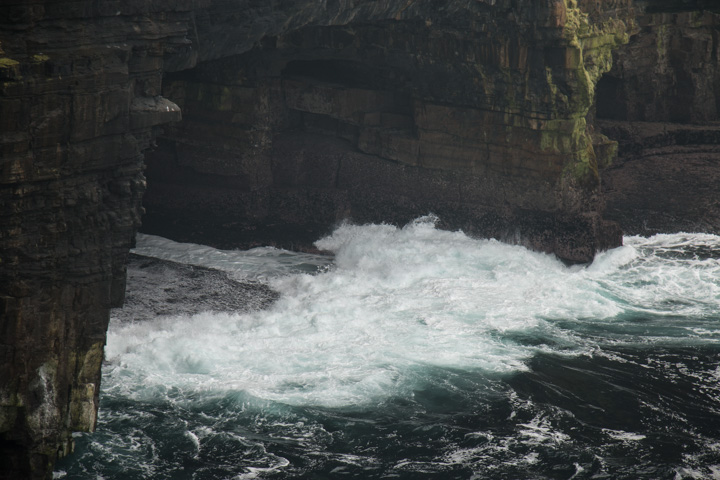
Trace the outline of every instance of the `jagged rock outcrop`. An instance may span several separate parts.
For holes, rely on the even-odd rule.
[[[72,451],[70,431],[95,428],[102,354],[110,307],[123,302],[126,256],[140,222],[145,185],[143,153],[159,141],[148,159],[147,229],[179,238],[192,238],[219,245],[265,243],[304,247],[340,219],[403,222],[432,210],[443,219],[444,226],[518,242],[572,261],[589,261],[597,250],[620,244],[620,229],[604,218],[599,173],[615,154],[617,143],[600,134],[592,122],[596,83],[611,67],[612,50],[618,51],[610,79],[598,85],[604,104],[596,109],[603,131],[622,140],[621,152],[646,151],[652,129],[629,126],[624,121],[716,122],[717,67],[707,76],[702,72],[717,59],[716,14],[677,13],[684,8],[704,9],[704,1],[560,0],[340,0],[287,2],[244,0],[57,0],[6,0],[0,10],[0,478],[47,478],[55,458]],[[628,168],[607,169],[606,193],[615,212],[629,208],[642,194],[627,195]],[[647,79],[660,82],[655,96],[640,90]],[[675,54],[689,49],[697,53],[690,62]],[[682,91],[690,83],[696,87],[690,103]],[[620,165],[641,165],[624,153]],[[656,57],[642,56],[654,44]],[[161,138],[159,125],[171,124]],[[713,47],[703,44],[709,31]],[[689,138],[678,132],[665,138]]]

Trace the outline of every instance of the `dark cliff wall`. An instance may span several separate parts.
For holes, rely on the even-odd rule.
[[[154,25],[144,16],[115,15],[117,8],[101,10],[91,2],[4,2],[0,8],[0,478],[41,478],[47,475],[55,458],[71,451],[70,431],[92,431],[96,420],[100,372],[110,307],[122,304],[125,281],[125,260],[140,219],[140,204],[145,185],[141,152],[150,145],[153,125],[181,118],[179,108],[155,96],[160,90],[161,44],[172,46],[176,35],[183,39],[187,30],[170,24]]]
[[[346,11],[341,7],[328,25],[313,23],[276,35],[266,35],[245,54],[214,61],[201,61],[195,68],[166,75],[163,94],[183,108],[184,121],[168,129],[157,150],[147,157],[151,187],[144,201],[149,212],[144,222],[146,231],[226,246],[245,246],[254,242],[309,243],[339,220],[404,222],[431,211],[439,215],[445,227],[513,241],[575,261],[590,261],[597,250],[620,244],[620,230],[602,219],[597,165],[606,163],[614,151],[612,142],[594,132],[585,119],[593,104],[595,83],[610,68],[611,50],[626,41],[633,24],[633,10],[629,1],[597,2],[516,2],[407,2],[382,11],[377,4],[364,3]]]
[[[603,195],[607,205],[606,217],[618,221],[627,233],[646,235],[668,231],[720,232],[720,117],[720,7],[714,2],[705,2],[706,10],[693,11],[696,2],[648,2],[648,13],[638,16],[636,30],[628,43],[614,52],[613,69],[598,83],[597,124],[602,131],[620,143],[618,159],[603,174]]]
[[[634,14],[649,4],[627,0],[480,0],[476,1],[394,0],[263,1],[249,0],[56,0],[5,0],[0,7],[0,478],[47,478],[55,458],[71,451],[71,431],[95,428],[101,363],[109,308],[123,301],[126,256],[140,221],[145,186],[143,155],[160,137],[148,160],[147,229],[219,243],[241,233],[235,244],[297,241],[302,247],[337,220],[350,216],[359,221],[403,221],[432,210],[444,219],[445,226],[508,239],[575,261],[589,261],[596,250],[619,244],[619,230],[604,219],[599,173],[615,153],[616,143],[599,134],[592,117],[596,83],[611,67],[614,48],[616,66],[598,89],[615,107],[597,110],[602,130],[621,139],[621,163],[608,172],[632,172],[653,138],[679,145],[694,132],[651,137],[633,121],[708,122],[718,120],[708,92],[717,90],[716,70],[703,74],[717,58],[717,16],[678,11],[689,2],[664,2],[637,22]],[[606,196],[616,199],[612,212],[620,212],[643,197],[612,197],[614,192],[630,189],[621,182],[643,177],[623,174],[607,183]],[[706,59],[700,66],[675,54],[689,49]],[[650,95],[642,88],[649,78],[664,92]],[[669,117],[632,117],[639,112],[668,112]],[[706,142],[715,142],[708,128],[696,124]],[[683,88],[694,84],[691,103]],[[684,173],[686,164],[667,166]]]

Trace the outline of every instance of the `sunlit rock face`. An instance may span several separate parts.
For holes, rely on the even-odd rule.
[[[645,4],[626,0],[330,1],[256,2],[247,0],[121,1],[38,1],[8,0],[0,8],[0,478],[48,478],[54,459],[71,452],[71,430],[93,430],[97,411],[100,372],[109,308],[123,301],[127,253],[140,222],[145,181],[143,153],[154,147],[147,157],[146,229],[172,237],[234,247],[262,243],[304,248],[339,220],[402,222],[432,211],[446,227],[520,243],[576,263],[590,261],[597,250],[620,244],[620,229],[604,218],[599,172],[609,164],[618,146],[592,125],[596,87],[619,107],[598,106],[598,117],[615,120],[709,123],[717,118],[710,96],[717,75],[700,75],[718,55],[707,55],[706,33],[716,31],[716,13],[690,14],[680,7],[703,10],[704,2],[664,2],[645,16]],[[613,213],[637,206],[637,197],[612,197]],[[622,140],[621,152],[638,148],[624,137],[627,127],[602,127]],[[652,96],[640,88],[649,77],[660,83]],[[612,67],[613,50],[616,56],[609,85],[597,82]],[[614,191],[635,189],[611,179]],[[679,92],[692,83],[692,101]],[[693,60],[676,60],[688,48]]]

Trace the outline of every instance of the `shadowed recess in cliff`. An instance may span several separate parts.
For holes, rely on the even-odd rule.
[[[404,223],[429,211],[439,214],[445,227],[522,244],[576,262],[589,262],[596,251],[620,244],[618,229],[602,220],[597,165],[612,155],[611,141],[592,133],[584,118],[592,104],[595,81],[609,67],[609,50],[625,40],[624,7],[591,11],[601,21],[590,30],[590,17],[575,4],[535,7],[536,18],[507,5],[466,10],[452,5],[428,19],[415,10],[401,21],[306,27],[262,40],[252,51],[228,59],[199,63],[196,68],[164,77],[164,94],[184,108],[184,121],[171,127],[147,161],[151,188],[144,199],[147,212],[143,231],[228,247],[264,244],[311,248],[310,240],[342,219]]]
[[[619,222],[625,232],[649,234],[679,230],[697,232],[720,232],[720,205],[715,194],[720,176],[720,128],[718,124],[720,108],[720,35],[720,16],[707,9],[703,11],[688,11],[696,2],[658,2],[652,10],[637,19],[638,28],[627,45],[622,46],[613,53],[613,68],[600,80],[597,90],[597,128],[619,142],[619,157],[603,174],[603,195],[606,201],[606,217]]]

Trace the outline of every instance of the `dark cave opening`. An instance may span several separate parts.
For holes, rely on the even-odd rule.
[[[596,87],[596,115],[598,119],[619,120],[627,120],[628,116],[627,101],[625,94],[625,88],[623,79],[606,74],[599,81]]]

